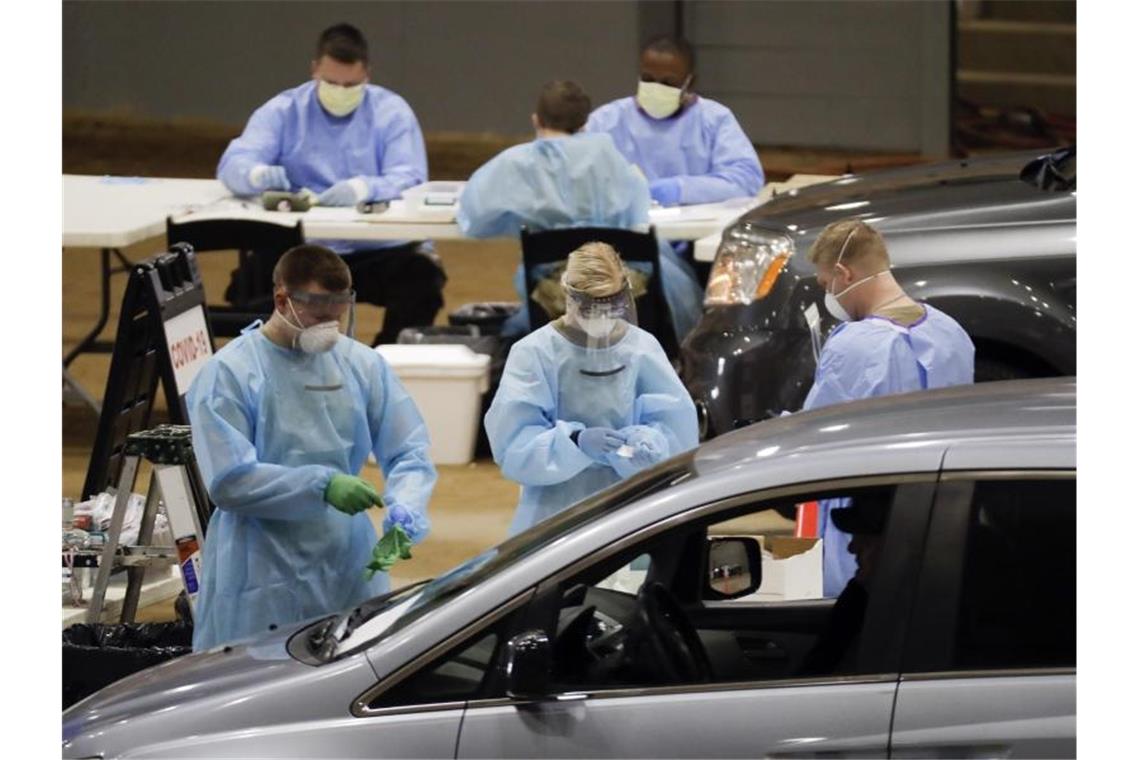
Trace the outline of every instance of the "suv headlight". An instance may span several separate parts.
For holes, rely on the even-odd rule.
[[[795,242],[783,233],[742,222],[725,231],[708,280],[704,302],[706,306],[746,304],[766,297],[791,256],[795,253]]]

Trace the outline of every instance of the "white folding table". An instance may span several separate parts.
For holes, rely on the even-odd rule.
[[[361,241],[424,240],[466,240],[455,221],[455,208],[423,210],[397,199],[382,213],[360,214],[353,208],[315,208],[303,213],[265,211],[258,201],[234,198],[217,180],[164,178],[64,175],[64,212],[63,245],[101,249],[101,308],[95,327],[63,358],[64,381],[95,409],[98,403],[69,376],[67,368],[80,353],[108,348],[97,340],[109,317],[111,275],[126,270],[131,266],[121,249],[164,233],[167,217],[180,221],[203,219],[252,219],[292,225],[301,220],[306,239],[335,239]],[[715,235],[739,216],[762,201],[758,198],[739,198],[713,204],[651,209],[650,220],[659,238],[670,240],[696,240]],[[112,267],[112,256],[118,260],[118,267]]]
[[[216,180],[63,175],[64,209],[63,246],[93,247],[101,250],[101,294],[100,311],[95,326],[63,359],[63,383],[98,412],[99,404],[70,375],[67,369],[80,353],[105,348],[96,339],[107,323],[110,307],[110,278],[114,273],[128,270],[131,264],[122,253],[122,248],[164,233],[166,217],[183,215],[227,196],[229,192]],[[120,266],[112,267],[112,256],[118,260]]]

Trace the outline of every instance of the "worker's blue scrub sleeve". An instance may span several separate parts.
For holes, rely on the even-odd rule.
[[[804,410],[817,409],[844,402],[887,395],[973,383],[975,349],[967,333],[950,317],[934,307],[923,305],[927,314],[908,328],[878,316],[841,324],[832,331],[823,346],[813,385],[804,403]],[[824,590],[826,596],[836,596],[854,574],[855,563],[847,548],[851,536],[837,529],[828,518],[831,509],[845,507],[850,500],[821,501],[820,526],[824,549]]]
[[[853,503],[850,498],[820,500],[818,514],[818,535],[822,539],[823,551],[822,577],[823,581],[823,596],[829,598],[838,597],[857,570],[857,563],[855,557],[848,549],[852,536],[836,527],[830,519],[832,510],[848,508]]]
[[[621,154],[638,166],[650,181],[675,178],[680,185],[679,202],[686,205],[717,202],[736,197],[752,197],[758,194],[766,181],[757,153],[730,110],[719,103],[700,96],[675,116],[664,119],[653,119],[638,108],[634,98],[628,97],[601,106],[591,114],[585,128],[588,133],[609,133]]]
[[[321,107],[316,93],[317,82],[311,81],[279,94],[254,112],[241,135],[230,142],[218,165],[217,177],[235,195],[252,195],[258,192],[249,181],[249,170],[260,164],[284,166],[295,192],[305,187],[319,194],[341,180],[362,176],[369,186],[368,201],[384,201],[398,197],[402,190],[427,181],[426,151],[420,127],[409,105],[399,95],[376,85],[366,85],[363,100],[352,113],[344,117],[333,117]]]
[[[506,477],[523,485],[520,501],[509,530],[511,536],[622,479],[612,453],[605,464],[594,461],[573,443],[569,434],[587,427],[609,427],[618,430],[641,423],[663,433],[670,456],[697,445],[696,409],[656,339],[644,330],[632,327],[616,345],[602,352],[593,352],[566,339],[552,324],[548,324],[513,345],[497,392],[484,421],[494,457]],[[599,360],[619,370],[604,377],[585,375],[582,370],[598,366]]]
[[[386,573],[365,581],[363,572],[378,537],[367,514],[346,515],[323,503],[324,488],[333,473],[359,474],[370,451],[375,454],[386,476],[385,503],[397,503],[424,517],[418,541],[426,530],[426,505],[437,476],[427,456],[428,434],[418,411],[382,358],[366,346],[343,336],[329,352],[311,355],[276,346],[258,330],[248,330],[221,349],[199,373],[186,396],[195,452],[206,487],[218,508],[211,516],[202,553],[202,570],[195,614],[194,649],[202,650],[313,617],[342,610],[385,592],[389,587]]]

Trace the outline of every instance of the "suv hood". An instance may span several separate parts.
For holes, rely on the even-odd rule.
[[[858,216],[884,233],[999,225],[1035,224],[1076,220],[1076,193],[1041,190],[1018,176],[1028,163],[1042,153],[1027,152],[894,169],[850,176],[784,193],[751,211],[739,220],[795,233],[797,245],[809,243],[824,226],[845,217]]]

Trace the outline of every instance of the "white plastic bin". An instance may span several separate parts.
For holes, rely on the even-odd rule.
[[[435,344],[386,344],[376,347],[377,351],[390,365],[416,403],[428,427],[431,439],[430,455],[434,464],[466,464],[473,459],[480,417],[482,395],[488,390],[490,357],[473,351],[465,345]]]

